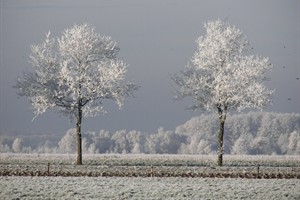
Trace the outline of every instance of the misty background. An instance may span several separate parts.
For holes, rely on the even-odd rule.
[[[177,126],[175,130],[166,130],[162,127],[150,133],[144,132],[137,130],[123,130],[111,131],[103,129],[96,131],[87,131],[83,133],[82,148],[84,154],[106,153],[119,154],[193,154],[200,155],[217,154],[218,148],[217,135],[219,128],[218,121],[218,117],[214,115],[205,115],[191,118],[185,123]],[[269,112],[250,112],[245,114],[235,114],[226,120],[224,143],[224,154],[250,155],[300,155],[300,114],[284,114]],[[65,134],[60,136],[51,134],[48,135],[34,134],[24,136],[16,135],[4,135],[0,136],[0,153],[29,153],[33,154],[48,153],[62,153],[73,154],[77,152],[76,133],[76,129],[71,127]]]
[[[251,54],[269,57],[274,69],[268,74],[269,80],[265,84],[270,88],[276,90],[273,99],[273,104],[267,107],[266,111],[289,113],[300,113],[300,1],[296,0],[279,1],[281,0],[249,1],[230,0],[226,1],[208,0],[204,1],[192,0],[126,0],[89,0],[85,1],[73,0],[54,0],[50,1],[30,0],[0,0],[0,135],[17,134],[25,135],[35,133],[64,135],[71,128],[75,128],[75,122],[69,122],[68,118],[61,116],[55,112],[49,111],[32,121],[34,116],[27,98],[18,98],[16,90],[12,88],[18,76],[22,76],[23,71],[33,70],[28,60],[30,52],[30,45],[39,43],[45,39],[45,32],[51,31],[52,36],[59,37],[65,28],[69,28],[75,23],[89,23],[96,28],[96,32],[110,36],[117,42],[120,48],[119,56],[129,65],[127,79],[133,81],[142,87],[135,93],[136,98],[130,98],[120,112],[114,103],[108,102],[104,105],[108,110],[108,115],[91,118],[85,118],[83,122],[83,131],[98,131],[102,129],[114,132],[118,130],[138,130],[144,132],[156,132],[160,126],[167,130],[174,130],[178,125],[183,124],[190,119],[201,114],[199,111],[192,111],[184,109],[191,105],[189,100],[174,102],[171,76],[183,69],[196,50],[195,40],[204,33],[203,22],[214,20],[219,18],[228,22],[243,31],[253,48]]]

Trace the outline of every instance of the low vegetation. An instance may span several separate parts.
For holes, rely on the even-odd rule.
[[[136,155],[85,155],[84,165],[80,166],[76,165],[76,154],[48,154],[44,155],[34,154],[1,154],[0,171],[0,176],[81,176],[98,177],[102,176],[107,177],[195,177],[208,178],[206,177],[228,178],[249,178],[280,179],[284,178],[289,179],[293,178],[300,179],[300,160],[299,156],[225,156],[223,168],[216,166],[215,157],[211,156],[179,155],[146,155],[142,154]]]

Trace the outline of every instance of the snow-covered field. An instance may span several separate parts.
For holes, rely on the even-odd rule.
[[[300,199],[300,179],[231,179],[209,178],[166,178],[118,177],[104,178],[106,177],[0,177],[0,195],[1,199],[269,199],[267,200],[276,199],[280,200],[285,199]]]
[[[300,199],[300,156],[224,156],[224,167],[216,167],[216,156],[178,155],[84,155],[84,165],[78,166],[74,164],[76,155],[30,154],[0,154],[0,199],[270,199]],[[257,170],[259,165],[259,175]]]
[[[163,165],[170,166],[215,166],[217,161],[217,155],[193,155],[171,154],[83,154],[83,164],[92,165],[126,165],[135,166],[150,165],[159,166]],[[278,155],[229,155],[224,155],[224,166],[256,166],[258,165],[262,166],[283,167],[300,167],[300,155],[286,155],[282,156]],[[25,164],[23,163],[42,164],[50,163],[59,164],[75,164],[77,155],[73,154],[27,154],[5,153],[0,153],[0,164],[6,163]]]

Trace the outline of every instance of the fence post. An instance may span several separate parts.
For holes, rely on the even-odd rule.
[[[50,163],[48,163],[47,168],[47,174],[49,177],[50,171]]]
[[[155,176],[154,175],[153,165],[151,165],[151,177]]]

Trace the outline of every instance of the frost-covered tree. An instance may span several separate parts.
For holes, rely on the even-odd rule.
[[[46,110],[54,108],[58,110],[62,113],[72,118],[76,118],[77,136],[77,164],[82,164],[82,142],[81,125],[83,117],[95,116],[105,112],[103,105],[103,100],[107,99],[115,101],[121,109],[126,97],[131,96],[133,92],[139,88],[135,84],[124,81],[127,69],[127,65],[121,60],[117,58],[119,48],[116,43],[111,37],[103,36],[95,32],[94,28],[87,24],[75,25],[71,28],[64,31],[61,37],[56,39],[50,37],[50,32],[46,35],[46,39],[40,44],[31,46],[30,62],[34,68],[33,72],[25,73],[23,78],[19,78],[15,86],[19,91],[19,95],[29,97],[36,116],[45,112]]]
[[[144,151],[143,146],[144,148],[145,138],[145,134],[141,133],[140,131],[132,130],[131,132],[130,130],[126,136],[127,140],[128,140],[129,146],[131,153],[136,154],[142,153]]]
[[[293,154],[299,154],[300,152],[300,133],[298,131],[294,131],[290,134],[288,146],[288,150],[291,152],[293,152]]]
[[[253,139],[251,134],[242,134],[235,142],[232,148],[232,154],[242,155],[243,154],[249,154],[249,153],[251,150],[251,144]]]
[[[62,137],[60,141],[58,142],[59,150],[64,153],[75,153],[76,151],[76,137],[75,139],[76,133],[76,129],[72,128],[73,129],[69,129],[66,134]]]
[[[198,48],[191,60],[191,64],[186,67],[180,74],[174,76],[173,79],[177,87],[176,99],[181,99],[185,97],[191,97],[193,101],[192,109],[197,109],[217,113],[220,123],[218,138],[219,143],[218,152],[218,165],[222,166],[224,148],[223,143],[224,127],[226,118],[228,113],[235,110],[240,111],[249,108],[256,108],[261,109],[269,103],[271,95],[273,91],[267,89],[263,84],[265,77],[265,72],[272,67],[268,58],[257,56],[247,55],[250,45],[241,31],[235,27],[223,22],[220,20],[205,23],[206,35],[198,38],[197,42]]]
[[[16,138],[13,143],[12,146],[13,151],[16,153],[21,153],[22,151],[22,139],[20,138]]]
[[[129,152],[129,147],[128,140],[126,138],[126,130],[120,130],[118,131],[114,134],[112,135],[111,140],[113,141],[114,145],[114,152],[117,153],[124,153],[122,154]]]

